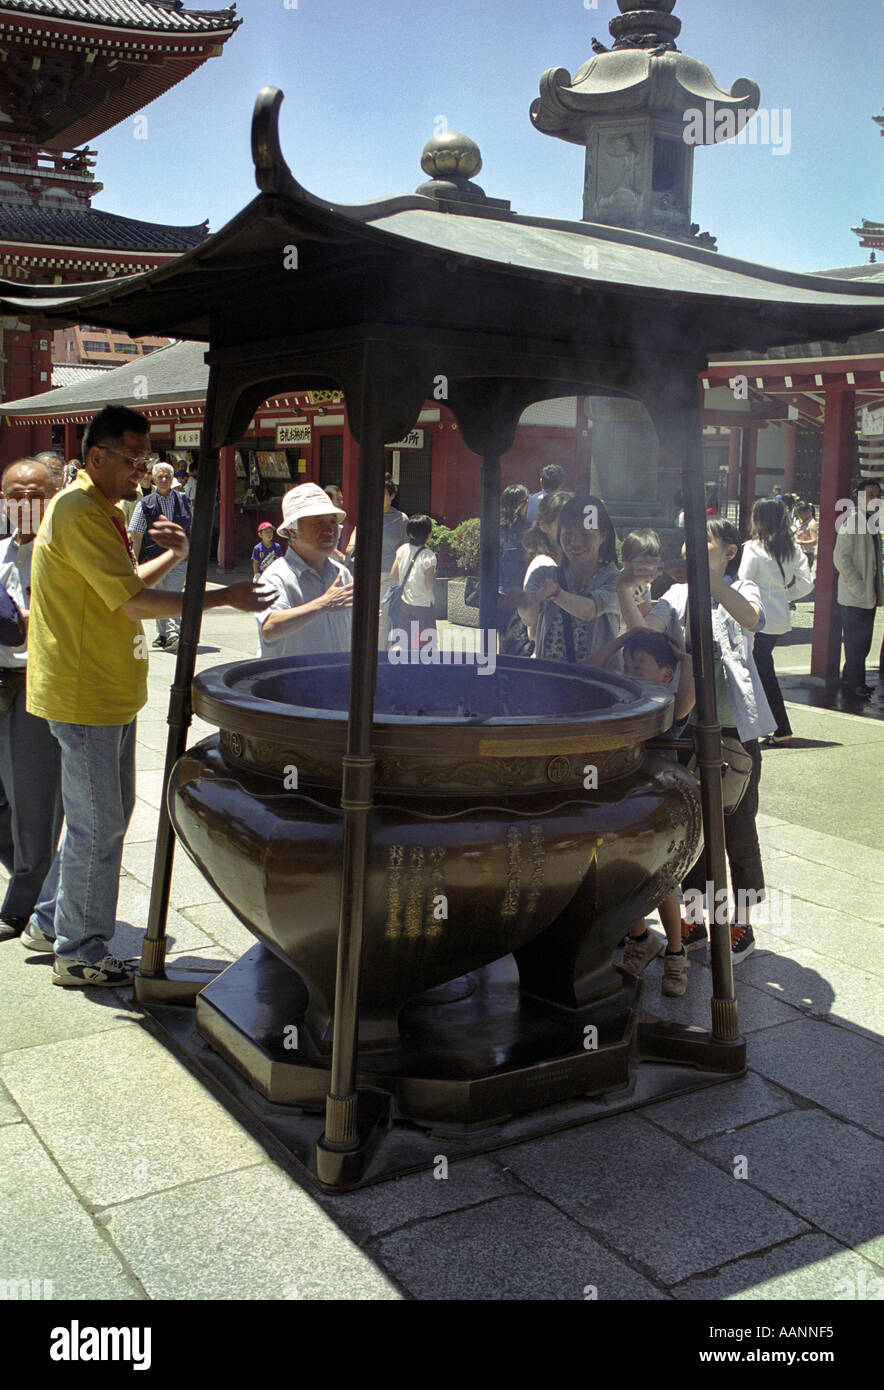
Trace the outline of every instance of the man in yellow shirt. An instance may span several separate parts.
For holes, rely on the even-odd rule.
[[[45,718],[61,750],[65,836],[21,941],[30,950],[55,952],[53,983],[65,986],[122,985],[131,982],[133,972],[107,950],[114,932],[123,843],[135,800],[135,719],[147,698],[147,645],[140,619],[180,616],[183,595],[151,588],[189,553],[183,529],[162,517],[150,532],[164,552],[139,567],[132,552],[120,501],[133,498],[149,465],[149,421],[127,407],[108,406],[90,423],[83,441],[84,464],[74,484],[53,499],[37,537],[32,568],[27,707],[31,714]],[[258,586],[242,582],[206,595],[204,607],[230,606],[257,613],[270,599]]]

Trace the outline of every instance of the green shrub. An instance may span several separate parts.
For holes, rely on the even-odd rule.
[[[480,522],[478,518],[471,518],[460,523],[453,533],[451,545],[459,567],[466,574],[476,575],[479,571],[480,553]]]

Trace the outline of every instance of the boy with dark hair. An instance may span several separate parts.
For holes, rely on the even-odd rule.
[[[655,694],[669,687],[675,696],[674,723],[679,724],[693,710],[695,695],[690,654],[675,646],[664,633],[645,629],[634,629],[616,638],[592,658],[592,665],[604,666],[617,650],[623,650],[625,675],[637,682],[645,694]],[[668,997],[681,997],[686,991],[688,957],[682,938],[682,917],[677,891],[671,891],[660,904],[658,910],[667,940],[663,976],[662,993]],[[648,931],[644,919],[638,919],[630,928],[622,965],[630,974],[639,975],[661,951],[662,943]]]
[[[542,468],[540,478],[540,490],[529,497],[525,515],[526,520],[531,526],[536,523],[540,502],[547,496],[563,488],[565,477],[564,471],[558,464],[547,464]]]

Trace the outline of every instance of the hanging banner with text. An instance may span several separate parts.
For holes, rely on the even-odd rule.
[[[276,448],[310,445],[312,441],[312,428],[310,424],[282,424],[276,426]]]
[[[424,431],[419,429],[414,429],[407,434],[403,439],[392,443],[386,444],[384,448],[399,450],[409,449],[414,450],[422,450],[424,447]]]
[[[201,428],[191,428],[175,427],[175,449],[198,449],[200,446],[201,434]]]

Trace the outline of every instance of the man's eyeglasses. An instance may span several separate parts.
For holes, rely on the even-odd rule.
[[[132,456],[118,449],[112,448],[108,446],[100,446],[104,451],[115,454],[129,462],[138,470],[144,472],[148,471],[159,461],[157,456],[152,454],[139,456]]]

